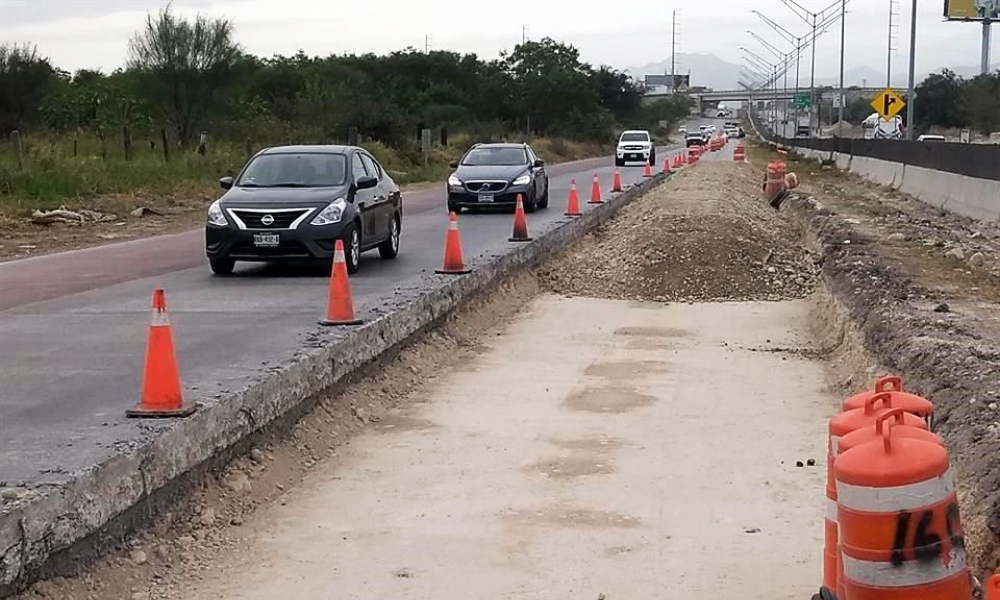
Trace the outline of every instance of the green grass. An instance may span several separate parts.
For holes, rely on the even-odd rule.
[[[159,143],[152,149],[146,140],[135,140],[131,160],[126,162],[122,148],[109,141],[105,157],[101,157],[100,142],[94,137],[80,135],[76,141],[76,154],[72,136],[39,135],[27,137],[23,142],[23,166],[19,168],[12,147],[9,143],[0,148],[0,216],[26,216],[36,209],[47,210],[62,206],[100,210],[126,197],[137,201],[154,200],[190,194],[195,190],[201,195],[215,193],[219,176],[239,172],[248,157],[245,144],[222,141],[210,143],[208,152],[203,156],[194,151],[171,148],[169,161],[165,161]],[[397,149],[374,143],[362,143],[383,165],[400,185],[431,181],[443,181],[450,172],[449,162],[459,157],[473,141],[467,136],[453,136],[448,147],[434,146],[427,167],[416,147]],[[537,139],[531,141],[540,158],[553,163],[599,155],[608,149],[592,144],[582,144],[560,140]]]

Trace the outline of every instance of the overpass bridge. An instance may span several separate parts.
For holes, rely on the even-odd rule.
[[[688,93],[688,95],[697,102],[699,114],[703,109],[704,104],[717,104],[721,102],[739,102],[744,103],[752,100],[768,102],[782,100],[792,100],[797,93],[809,93],[809,87],[801,87],[797,90],[790,88],[751,90],[746,89],[732,90],[708,90]],[[849,102],[858,97],[872,97],[883,91],[883,87],[851,87],[844,90]],[[650,103],[663,98],[669,97],[672,93],[664,92],[654,92],[644,95],[644,102]],[[819,96],[824,100],[832,100],[839,90],[822,87],[826,91]]]

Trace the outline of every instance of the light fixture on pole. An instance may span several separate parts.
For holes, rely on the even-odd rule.
[[[816,45],[820,27],[831,24],[835,16],[839,16],[841,11],[835,9],[842,9],[843,0],[836,0],[830,5],[818,12],[813,12],[807,9],[795,0],[781,0],[788,7],[801,19],[813,28],[810,40],[812,47],[812,59],[810,83],[810,96],[811,100],[810,119],[811,124],[814,112],[813,108],[816,104],[815,91],[815,79]]]

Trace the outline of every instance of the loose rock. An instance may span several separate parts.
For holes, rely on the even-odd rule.
[[[207,508],[202,511],[198,521],[204,526],[209,527],[215,524],[216,515],[215,510],[211,508]]]
[[[982,267],[985,263],[985,256],[982,252],[977,252],[969,257],[969,264],[974,267]]]
[[[130,554],[129,559],[133,564],[138,565],[143,565],[148,562],[148,558],[146,553],[142,550],[137,549]]]

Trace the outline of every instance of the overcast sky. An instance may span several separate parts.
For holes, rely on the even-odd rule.
[[[680,8],[679,52],[711,53],[733,63],[741,63],[740,45],[766,56],[766,51],[745,32],[749,27],[780,46],[777,36],[749,11],[757,9],[796,34],[805,34],[808,28],[779,0],[689,0],[685,2],[660,0],[349,0],[173,0],[177,13],[225,16],[235,20],[237,39],[247,51],[257,55],[292,54],[301,49],[308,54],[387,52],[411,46],[422,49],[429,34],[431,48],[476,53],[488,59],[520,42],[524,24],[530,40],[547,36],[576,45],[587,62],[623,68],[661,61],[670,56],[671,12]],[[156,11],[167,3],[163,0],[0,0],[0,42],[33,42],[57,67],[71,71],[81,68],[96,68],[108,71],[124,64],[128,41],[150,10]],[[942,0],[919,0],[917,72],[979,64],[981,33],[980,25],[942,22]],[[851,0],[848,5],[847,68],[870,67],[885,72],[890,0]],[[839,25],[819,40],[818,76],[834,76],[839,66]],[[910,0],[899,1],[901,15],[895,63],[905,73],[908,52]],[[798,0],[809,9],[821,10],[834,0]],[[994,63],[1000,54],[1000,27],[993,31]]]

